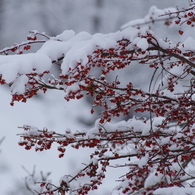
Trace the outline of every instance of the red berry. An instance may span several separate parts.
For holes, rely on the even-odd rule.
[[[28,50],[32,47],[30,45],[26,45],[24,48],[24,50]]]
[[[184,32],[181,30],[180,30],[177,32],[181,35],[183,35]]]
[[[189,12],[188,15],[189,17],[190,15],[190,17],[194,15],[194,13],[193,12]]]
[[[188,24],[186,25],[191,25],[192,22],[188,20],[186,23]]]
[[[15,52],[17,49],[17,47],[15,47],[10,50],[13,52]]]
[[[179,24],[180,22],[180,20],[177,20],[176,19],[175,24]]]
[[[64,155],[64,153],[60,153],[62,154],[59,154],[59,158],[62,158]]]

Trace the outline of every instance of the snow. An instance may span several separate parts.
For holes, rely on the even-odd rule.
[[[144,52],[147,48],[148,49],[149,44],[148,43],[147,39],[144,38],[140,39],[137,43],[137,47],[143,50]]]
[[[89,164],[93,163],[91,164],[96,165],[98,164],[98,159],[97,158],[93,158],[91,159]]]
[[[150,174],[145,181],[144,186],[146,188],[150,186],[154,185],[159,182],[160,182],[163,176],[162,174],[158,172],[158,173],[158,175],[155,175],[157,172],[155,171],[151,172]]]
[[[160,188],[154,191],[153,194],[156,195],[185,195],[183,194],[193,195],[195,193],[195,189],[194,188],[184,187],[186,188],[178,187],[171,187],[167,188]]]
[[[183,42],[185,49],[194,50],[195,50],[195,40],[191,37],[189,37]],[[182,47],[181,48],[182,50]]]
[[[43,44],[41,48],[35,53],[38,53],[40,55],[45,55],[49,57],[51,61],[57,61],[61,56],[62,58],[62,47],[65,51],[68,50],[69,50],[70,46],[66,45],[66,48],[64,48],[64,46],[63,42],[54,40],[49,40],[44,44]]]
[[[33,136],[39,136],[40,134],[40,132],[39,132],[37,127],[31,126],[30,127],[29,131],[27,131],[26,135]]]
[[[65,31],[60,35],[52,38],[44,43],[40,49],[35,53],[19,55],[0,56],[0,73],[7,83],[13,82],[19,75],[23,74],[27,74],[31,73],[34,68],[38,73],[42,73],[51,69],[52,62],[64,57],[62,64],[61,63],[62,74],[66,74],[70,67],[72,69],[79,63],[85,66],[88,62],[88,55],[92,55],[93,51],[99,48],[103,49],[107,49],[112,48],[116,46],[118,40],[125,38],[132,39],[138,47],[145,51],[148,47],[147,39],[137,37],[140,32],[144,34],[146,30],[145,28],[140,31],[132,28],[129,28],[123,31],[117,31],[116,33],[106,34],[100,34],[100,33],[92,35],[86,32],[81,32],[77,34],[73,31]],[[15,87],[14,92],[21,92],[22,90],[17,91],[16,83],[13,88]]]
[[[7,83],[11,83],[12,82],[17,78],[18,74],[27,74],[31,73],[33,69],[37,69],[35,70],[39,73],[42,73],[50,69],[52,64],[51,60],[48,56],[44,54],[34,53],[30,53],[28,54],[18,55],[0,56],[0,74],[2,74],[2,78],[6,80]]]
[[[140,31],[140,30],[137,29],[132,27],[128,27],[128,28],[123,30],[121,36],[122,34],[121,38],[127,38],[131,40],[135,40],[133,39],[137,38],[137,36]]]
[[[99,119],[97,120],[96,121],[94,127],[87,131],[87,137],[95,137],[93,136],[97,133],[99,133],[99,128],[102,128],[106,130],[106,132],[121,131],[125,131],[133,129],[134,131],[138,132],[142,132],[142,130],[144,130],[146,125],[141,121],[139,120],[134,120],[130,119],[127,121],[121,121],[117,123],[105,123],[102,127],[99,123],[100,119]]]
[[[169,18],[169,15],[167,15],[161,16],[166,13],[178,11],[176,9],[172,7],[164,9],[161,9],[163,10],[157,8],[156,6],[152,6],[149,11],[148,15],[147,15],[142,19],[136,19],[125,24],[120,28],[123,29],[124,29],[130,26],[135,26],[139,25],[146,24],[149,22],[159,19],[164,19]]]
[[[88,104],[83,100],[71,101],[67,103],[63,98],[65,94],[61,91],[52,90],[47,92],[43,97],[30,99],[27,104],[21,103],[16,103],[13,107],[9,104],[11,100],[8,89],[3,86],[0,86],[1,95],[0,98],[0,105],[2,112],[0,122],[1,135],[0,140],[5,135],[5,139],[0,146],[1,154],[0,152],[0,171],[1,171],[0,178],[0,183],[4,184],[0,194],[8,194],[9,190],[13,189],[13,183],[17,181],[23,183],[25,178],[28,174],[23,170],[22,165],[30,172],[35,164],[37,176],[40,172],[40,169],[44,173],[52,171],[53,182],[58,183],[59,178],[66,173],[72,174],[72,170],[78,171],[82,162],[88,163],[88,152],[85,150],[82,151],[72,150],[68,148],[65,155],[65,158],[59,159],[57,154],[59,153],[56,149],[56,145],[52,147],[50,151],[36,152],[33,150],[27,151],[22,147],[17,145],[21,138],[16,135],[25,132],[16,127],[21,126],[24,124],[34,126],[30,132],[37,136],[37,126],[41,129],[46,126],[50,130],[54,130],[57,132],[63,133],[67,127],[71,128],[73,131],[85,129],[85,125],[78,122],[78,119],[83,120],[90,120],[91,116],[89,111],[90,109]],[[4,173],[1,168],[5,162]],[[78,112],[81,108],[82,112]],[[75,155],[77,159],[75,162]]]
[[[17,94],[15,93],[23,94],[25,91],[25,86],[28,81],[28,77],[25,75],[23,75],[15,79],[14,83],[12,84],[11,89],[12,94]]]
[[[61,176],[59,183],[65,182],[67,185],[69,182],[69,177],[67,176],[63,176],[62,178]]]
[[[141,168],[142,168],[147,165],[149,159],[149,155],[147,154],[143,157],[141,158],[143,159],[136,161],[133,162],[135,163]]]
[[[156,126],[163,124],[161,123],[166,119],[163,117],[154,117],[152,121],[153,125]]]
[[[56,38],[62,41],[66,41],[74,37],[76,33],[72,30],[66,30],[64,31],[60,34],[53,38],[56,39]]]
[[[101,126],[99,123],[100,119],[97,119],[95,123],[94,127],[87,131],[87,137],[94,137],[95,135],[95,134],[99,133],[99,128],[103,128],[106,132],[111,132],[118,131],[122,132],[123,131],[132,130],[135,132],[139,132],[143,135],[148,135],[151,129],[151,123],[150,119],[146,121],[144,121],[137,119],[134,117],[131,119],[130,119],[127,121],[122,120],[122,121],[115,123],[114,122],[106,123],[105,124]],[[154,132],[159,128],[158,125],[162,124],[162,121],[166,118],[162,117],[155,117],[151,119],[152,121],[152,127]]]
[[[42,103],[38,103],[30,100],[27,105],[23,104],[16,104],[14,108],[9,108],[9,103],[11,97],[5,94],[9,93],[8,90],[1,90],[1,108],[2,112],[1,119],[2,120],[1,127],[3,130],[3,135],[6,135],[5,145],[3,144],[1,156],[3,161],[7,162],[11,168],[12,174],[8,175],[8,179],[3,173],[1,176],[4,189],[0,190],[9,189],[13,187],[13,183],[14,181],[9,178],[14,178],[23,177],[23,171],[21,168],[21,163],[31,169],[33,164],[37,164],[40,169],[49,171],[54,169],[53,174],[54,174],[53,178],[58,178],[61,173],[61,169],[58,167],[63,167],[71,172],[71,170],[75,170],[75,164],[83,161],[78,160],[82,157],[86,159],[84,152],[79,152],[75,155],[71,152],[67,154],[66,159],[72,158],[72,162],[65,166],[65,162],[56,158],[56,152],[50,151],[47,153],[36,153],[32,151],[25,152],[23,148],[16,147],[18,139],[15,135],[20,130],[16,130],[16,133],[10,132],[10,130],[16,129],[17,126],[26,123],[36,124],[38,127],[46,126],[63,131],[63,129],[69,126],[73,129],[82,129],[81,124],[73,122],[73,118],[81,117],[85,118],[89,117],[85,111],[88,106],[85,102],[76,103],[74,100],[65,105],[64,101],[60,101],[59,97],[64,98],[57,92],[51,93],[47,97]],[[6,56],[6,58],[0,58],[0,61],[6,59],[7,61],[5,67],[3,62],[0,66],[0,71],[8,83],[15,81],[12,88],[12,93],[16,92],[21,93],[23,92],[26,79],[25,75],[18,77],[18,73],[26,74],[27,73],[32,71],[32,67],[38,66],[40,74],[46,69],[50,69],[49,67],[45,67],[45,64],[49,65],[49,62],[58,58],[67,53],[73,45],[74,41],[70,41],[77,35],[73,30],[66,30],[61,34],[46,42],[40,50],[34,54],[35,59],[40,60],[44,57],[49,61],[43,64],[38,62],[28,64],[28,60],[24,60],[25,56],[30,62],[31,58],[30,55],[22,55],[20,66],[12,63],[17,58],[21,58],[14,55],[12,61],[11,56]],[[109,44],[104,43],[107,39],[102,36],[97,35],[96,41],[94,37],[94,43],[93,47],[96,47],[97,40],[101,46],[106,48],[116,43],[112,39],[117,40],[123,38],[128,38],[133,39],[137,37],[138,29],[129,28],[122,31],[124,33],[114,33],[110,34]],[[23,33],[23,38],[26,34],[26,32],[21,32],[21,28],[14,24],[15,25],[4,25],[14,30],[5,31],[7,32],[14,32],[14,37],[7,33],[8,40],[14,39],[15,42],[16,29],[20,29],[20,34]],[[117,128],[124,129],[128,128],[127,123],[124,121],[119,124],[107,127],[108,129]],[[148,120],[147,125],[143,125],[145,131],[140,127],[135,129],[143,133],[148,131]],[[130,126],[136,127],[136,125],[142,125],[142,122],[134,120],[132,121]],[[82,30],[85,28],[87,21],[77,23],[77,27],[81,26]],[[64,29],[65,17],[61,17],[63,22],[61,25],[57,24],[57,25]],[[77,22],[79,13],[75,14],[71,17],[67,17],[71,20],[75,16]],[[80,58],[78,50],[78,60],[82,60],[82,62],[87,63],[81,55]],[[175,191],[185,193],[179,189],[173,189],[169,194]],[[66,73],[69,66],[69,63],[68,66],[63,67],[64,73]],[[86,55],[92,51],[90,47],[88,51],[81,54]],[[26,24],[31,25],[30,21],[35,21],[28,18]],[[109,179],[107,187],[113,187]],[[126,13],[140,14],[140,11],[136,12],[128,12]],[[16,17],[10,17],[14,23]],[[118,14],[114,13],[111,17],[115,17]],[[23,59],[26,64],[21,66]],[[116,25],[116,21],[112,18],[114,25]],[[42,20],[39,20],[41,24],[40,26],[43,27]],[[87,42],[86,40],[82,42],[84,46]],[[164,189],[168,195],[169,189]],[[185,45],[187,47],[190,42],[189,40]],[[69,61],[73,64],[70,66],[74,67],[74,62]],[[111,172],[110,177],[113,177],[113,172]],[[141,20],[137,23],[141,23],[144,20]],[[140,45],[145,47],[145,43]],[[167,43],[166,45],[162,48],[167,48]],[[77,161],[75,163],[75,157],[77,157]],[[51,52],[53,47],[55,51]],[[20,19],[18,23],[22,23]],[[23,86],[19,86],[21,82]],[[78,110],[82,110],[82,112],[78,112]],[[32,28],[28,26],[27,29]],[[80,49],[82,51],[82,44]],[[164,191],[161,195],[166,193]],[[49,22],[50,25],[53,22]],[[57,41],[58,38],[61,41]],[[116,194],[120,194],[117,191]],[[55,31],[56,29],[52,27]]]
[[[149,32],[153,35],[153,32],[149,31],[148,27],[144,27],[138,30],[132,27],[129,27],[122,31],[118,31],[114,33],[107,34],[103,34],[99,33],[92,35],[86,32],[81,32],[77,34],[73,31],[69,30],[65,30],[64,32],[57,36],[52,38],[44,43],[40,49],[37,52],[28,54],[16,55],[0,56],[0,74],[2,74],[2,78],[8,83],[15,82],[12,87],[12,92],[21,94],[20,93],[24,92],[24,87],[28,79],[23,79],[23,87],[21,88],[16,86],[22,81],[17,78],[23,75],[31,73],[33,69],[36,69],[36,72],[41,74],[46,71],[50,71],[52,66],[52,62],[62,59],[61,68],[62,74],[65,75],[67,74],[69,69],[74,69],[77,64],[80,63],[84,66],[88,63],[88,56],[93,55],[93,52],[98,49],[103,49],[103,50],[116,47],[118,40],[125,39],[129,39],[131,42],[128,47],[129,50],[137,48],[144,51],[148,49],[149,44],[146,38],[141,38]],[[165,49],[170,47],[170,43],[165,43],[161,38],[156,37],[161,47]],[[176,75],[181,74],[182,70],[181,67],[175,67],[169,71]],[[163,89],[167,88],[166,87],[166,82]],[[15,81],[16,77],[18,81],[14,82]],[[189,41],[193,42],[191,39]],[[175,47],[173,44],[171,46]]]

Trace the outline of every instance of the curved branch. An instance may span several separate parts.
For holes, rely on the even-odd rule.
[[[171,52],[165,49],[164,49],[158,45],[151,41],[148,42],[155,47],[152,48],[152,50],[155,50],[163,52],[163,53],[168,55],[172,57],[174,57],[186,63],[192,67],[195,68],[195,64],[181,55]]]

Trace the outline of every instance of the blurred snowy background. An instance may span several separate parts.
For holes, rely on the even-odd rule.
[[[0,146],[0,195],[25,195],[32,194],[25,190],[24,179],[28,174],[23,167],[31,173],[35,164],[37,176],[42,171],[46,173],[51,172],[50,178],[56,183],[64,173],[73,173],[81,167],[81,162],[88,162],[87,151],[76,151],[72,149],[67,150],[64,158],[59,159],[57,150],[53,146],[52,150],[44,152],[25,151],[23,147],[17,146],[20,139],[17,135],[21,130],[16,127],[26,124],[33,125],[41,128],[47,127],[51,130],[62,132],[69,128],[73,131],[86,128],[90,128],[97,116],[90,116],[90,104],[85,100],[65,102],[63,98],[63,92],[50,90],[45,96],[41,94],[26,103],[16,103],[14,107],[10,106],[11,97],[9,89],[4,86],[0,86],[0,139],[5,137]],[[144,17],[148,12],[150,7],[154,5],[161,9],[178,6],[180,8],[189,6],[189,0],[180,1],[176,0],[116,0],[51,0],[27,0],[0,0],[0,49],[24,41],[29,30],[36,30],[44,32],[50,36],[55,36],[65,30],[70,29],[74,30],[75,32],[86,31],[93,34],[98,32],[103,33],[115,32],[124,24],[131,20]],[[180,41],[181,37],[177,34],[178,29],[170,27],[162,27],[162,23],[155,26],[153,30],[157,32],[159,36],[172,38],[176,41]],[[144,84],[144,80],[148,78],[148,74],[143,74],[143,69],[133,68],[134,72],[123,72],[124,78],[130,77],[134,79],[140,78],[136,85],[140,86]],[[92,194],[108,194],[108,190],[113,189],[113,178],[116,173],[110,172],[110,177],[106,181],[106,186],[100,188],[100,190]],[[190,35],[193,36],[194,29],[189,31],[181,38],[183,39]]]

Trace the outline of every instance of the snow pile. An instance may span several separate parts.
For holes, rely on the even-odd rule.
[[[146,39],[137,38],[138,36],[146,34],[148,30],[146,28],[139,30],[132,28],[125,29],[126,30],[108,34],[100,34],[100,33],[92,35],[86,32],[81,32],[77,34],[73,31],[68,30],[57,36],[52,38],[44,43],[40,49],[35,53],[24,54],[18,55],[7,55],[0,56],[0,74],[4,80],[8,83],[14,83],[12,87],[12,92],[20,94],[24,92],[24,86],[27,82],[26,76],[18,80],[21,75],[26,75],[32,73],[34,70],[37,74],[41,74],[46,71],[50,71],[53,63],[60,59],[63,59],[61,66],[62,75],[66,75],[70,69],[74,69],[77,63],[81,63],[84,67],[88,62],[88,56],[92,55],[95,50],[102,49],[107,49],[116,47],[118,41],[123,39],[134,40],[134,44],[131,44],[129,49],[134,49],[136,44],[137,49],[141,48],[142,50],[146,50],[149,46]],[[18,85],[22,86],[20,89]]]
[[[170,8],[162,9],[162,10],[157,8],[156,6],[152,6],[149,11],[148,16],[147,14],[144,18],[140,19],[137,19],[129,22],[125,24],[120,28],[123,29],[127,28],[131,26],[136,26],[150,23],[151,22],[159,19],[161,20],[165,19],[169,19],[169,15],[165,15],[163,16],[161,15],[166,14],[171,12],[175,12],[177,11],[176,9],[172,7]]]
[[[0,74],[7,84],[12,84],[12,94],[20,94],[24,93],[26,85],[28,81],[28,74],[34,72],[39,75],[43,74],[45,72],[49,72],[49,70],[52,75],[52,64],[59,60],[63,60],[60,66],[62,75],[68,74],[69,70],[73,70],[79,63],[83,66],[87,65],[89,61],[89,56],[95,56],[94,51],[101,50],[116,49],[120,47],[118,41],[123,40],[129,40],[127,49],[133,51],[140,50],[144,52],[151,46],[152,47],[154,45],[150,45],[147,38],[148,34],[153,35],[158,42],[158,44],[161,48],[166,49],[174,48],[176,45],[170,42],[166,42],[161,39],[157,37],[146,27],[139,29],[129,27],[122,31],[118,31],[114,33],[104,34],[99,33],[92,35],[86,32],[81,32],[77,34],[73,31],[67,30],[61,34],[55,37],[52,37],[42,45],[42,46],[37,52],[33,53],[17,55],[7,55],[0,56]],[[175,75],[181,74],[184,68],[178,67],[172,70]],[[179,48],[182,50],[186,50],[185,46]],[[185,43],[191,42],[193,41],[188,39]],[[22,75],[27,75],[27,77],[25,76],[19,79]],[[183,45],[181,42],[179,46]]]
[[[195,189],[194,188],[190,188],[186,187],[185,188],[179,187],[171,187],[169,188],[160,188],[154,191],[153,194],[156,195],[185,195],[183,194],[193,195],[195,193]]]
[[[35,70],[39,73],[43,73],[43,72],[48,70],[51,68],[52,62],[50,58],[45,54],[39,54],[39,52],[35,53],[32,53],[20,55],[16,55],[0,56],[0,74],[2,74],[2,78],[6,80],[7,83],[10,83],[14,81],[18,76],[18,74],[27,74],[31,73],[33,69],[37,69]]]

